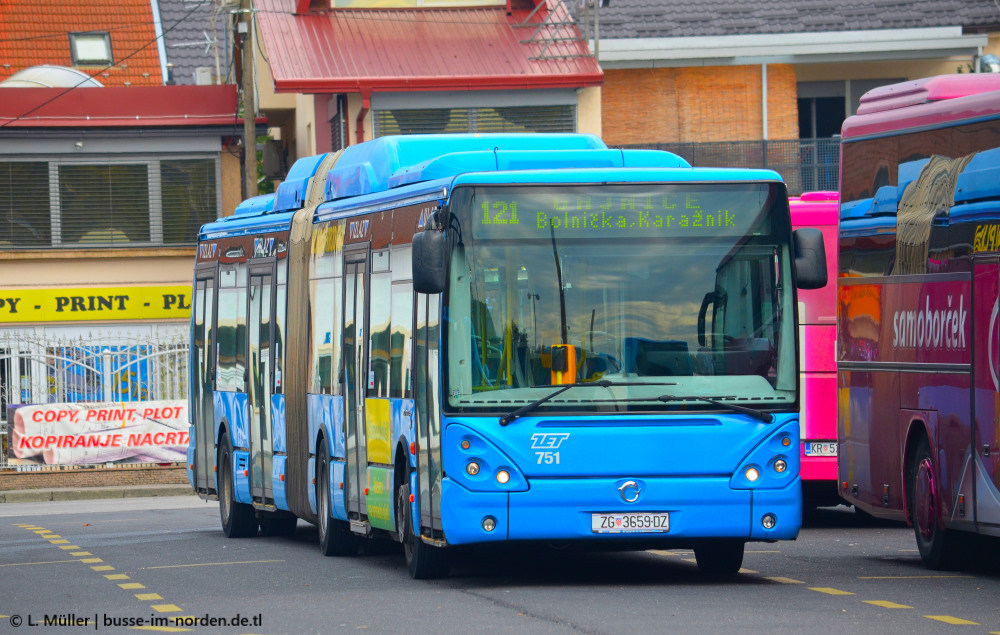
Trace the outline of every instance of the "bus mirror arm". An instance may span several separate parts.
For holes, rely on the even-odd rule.
[[[817,289],[825,287],[828,280],[827,261],[822,231],[815,228],[800,228],[793,231],[793,251],[796,286],[801,289]]]

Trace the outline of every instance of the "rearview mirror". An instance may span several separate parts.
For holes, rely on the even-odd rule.
[[[412,243],[412,270],[414,290],[419,293],[430,294],[437,294],[443,292],[446,287],[447,279],[447,266],[449,258],[449,250],[448,239],[444,231],[435,229],[428,229],[414,235]]]
[[[793,231],[793,252],[796,286],[801,289],[818,289],[823,287],[827,284],[828,278],[827,259],[822,231],[815,228],[801,228]]]

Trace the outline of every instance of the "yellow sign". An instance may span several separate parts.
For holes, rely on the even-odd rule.
[[[0,324],[10,323],[169,319],[191,319],[191,286],[157,286],[150,287],[57,288],[53,289],[0,289]]]

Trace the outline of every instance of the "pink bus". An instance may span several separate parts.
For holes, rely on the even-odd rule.
[[[815,290],[799,290],[800,375],[801,379],[800,434],[801,442],[800,453],[804,508],[843,503],[837,492],[837,441],[835,344],[836,340],[836,285],[831,283],[836,277],[838,200],[838,192],[807,192],[798,197],[788,197],[793,228],[812,227],[822,231],[825,243],[830,284]]]
[[[838,281],[838,478],[841,497],[870,515],[912,523],[920,556],[929,568],[950,568],[968,557],[961,531],[1000,537],[1000,385],[998,381],[998,325],[1000,278],[1000,77],[991,73],[941,76],[877,88],[863,96],[857,115],[847,119],[842,127]]]

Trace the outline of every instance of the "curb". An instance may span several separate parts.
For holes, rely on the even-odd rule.
[[[187,484],[169,484],[167,485],[130,486],[93,487],[87,488],[66,488],[19,490],[11,490],[4,492],[0,492],[0,503],[13,503],[59,501],[108,499],[145,497],[195,495],[191,486]]]

